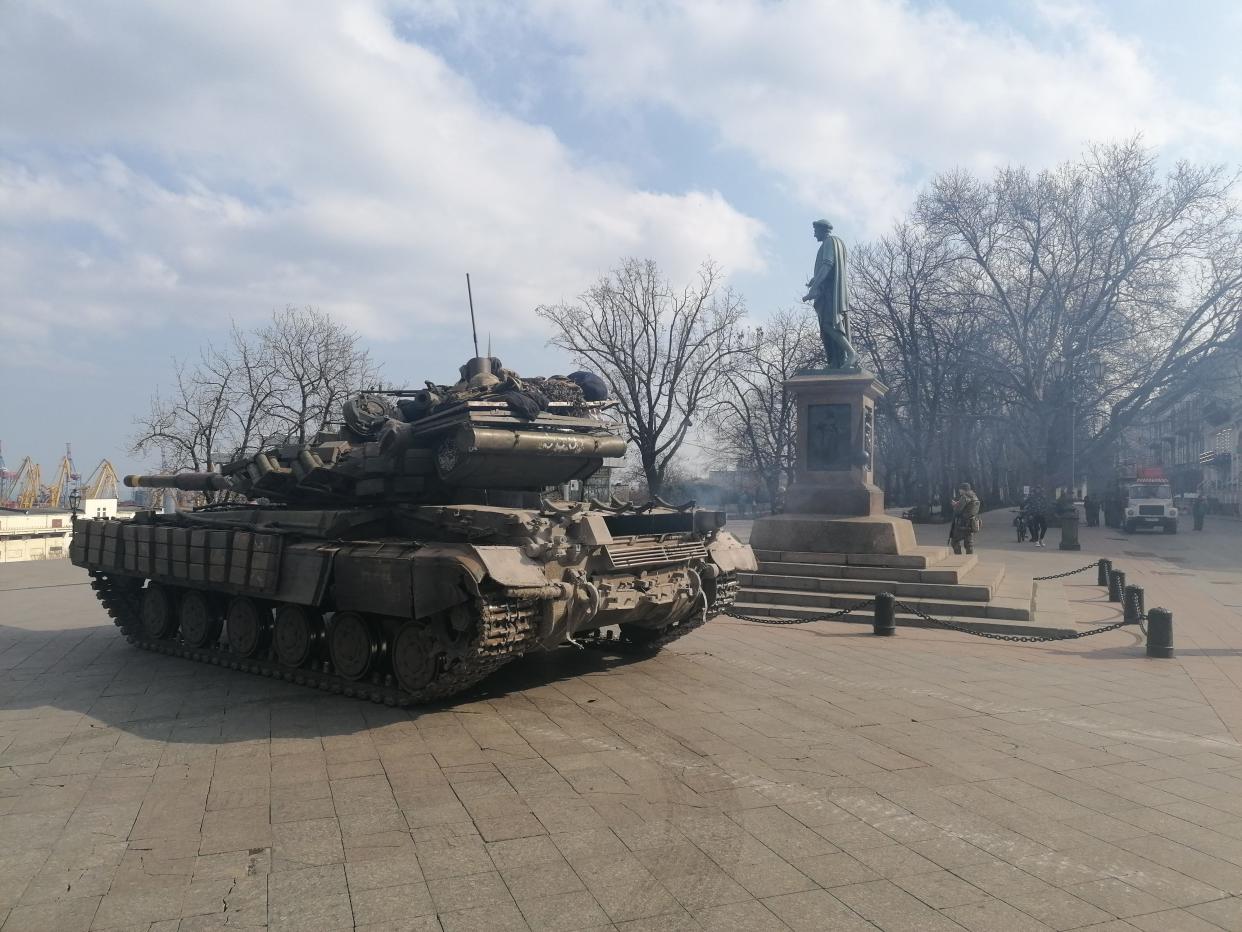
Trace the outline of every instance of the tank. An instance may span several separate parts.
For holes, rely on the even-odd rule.
[[[652,651],[707,621],[735,600],[738,572],[756,569],[754,553],[725,530],[724,513],[662,502],[567,501],[559,490],[568,483],[586,480],[625,449],[598,378],[587,374],[523,380],[489,356],[469,360],[455,385],[362,393],[344,403],[339,424],[328,425],[309,443],[280,445],[229,463],[217,472],[125,477],[126,486],[195,492],[207,502],[189,510],[141,511],[131,520],[77,518],[70,548],[71,561],[89,572],[96,595],[129,643],[147,649],[394,705],[422,703],[466,690],[506,663],[533,651],[598,644],[629,651]]]

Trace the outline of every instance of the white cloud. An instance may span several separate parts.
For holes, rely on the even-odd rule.
[[[1198,153],[1238,148],[1242,133],[1238,114],[1176,99],[1139,42],[1109,30],[1086,4],[1048,1],[1039,7],[1038,41],[997,23],[980,26],[939,5],[917,7],[899,0],[733,0],[716,2],[627,4],[604,0],[540,0],[546,29],[573,51],[583,93],[601,105],[655,104],[710,125],[727,145],[744,152],[784,181],[795,200],[828,211],[845,211],[874,232],[888,226],[929,173],[957,165],[983,170],[1007,161],[1041,165],[1078,154],[1085,142],[1143,134],[1150,143]]]
[[[264,314],[272,307],[308,303],[334,310],[373,336],[389,325],[461,318],[463,273],[470,270],[500,333],[528,331],[535,304],[575,294],[624,254],[653,255],[679,276],[709,254],[733,270],[758,269],[761,226],[713,191],[658,193],[639,190],[616,168],[584,167],[552,131],[497,111],[431,51],[397,37],[381,0],[342,3],[222,2],[207,4],[20,2],[0,5],[0,233],[5,239],[0,329],[32,342],[52,336],[57,325],[112,326],[172,319],[201,322]]]

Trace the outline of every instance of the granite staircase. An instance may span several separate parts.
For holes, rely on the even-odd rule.
[[[898,601],[897,616],[899,624],[920,624],[917,616],[899,603],[932,616],[962,623],[976,630],[1011,634],[1017,628],[1064,630],[1064,619],[1056,598],[1063,593],[1046,590],[1040,597],[1048,611],[1036,612],[1036,586],[1030,577],[1007,576],[1005,565],[981,563],[976,555],[954,555],[949,548],[920,546],[905,554],[851,554],[757,550],[758,571],[740,574],[741,589],[734,609],[743,614],[787,618],[808,618],[851,605],[882,592],[892,592]],[[857,621],[871,618],[870,604],[851,613]]]

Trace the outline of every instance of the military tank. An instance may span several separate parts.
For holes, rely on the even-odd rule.
[[[754,553],[725,530],[724,513],[656,500],[640,505],[615,500],[566,501],[555,489],[590,476],[625,449],[598,379],[587,374],[524,381],[491,357],[477,357],[461,368],[460,382],[409,391],[364,392],[343,404],[341,423],[328,425],[308,443],[279,445],[229,463],[218,471],[125,477],[126,486],[198,493],[206,501],[191,510],[140,511],[132,520],[76,518],[70,552],[72,562],[88,570],[98,598],[129,642],[138,647],[393,705],[417,704],[463,691],[516,657],[573,643],[649,652],[697,627],[734,601],[738,572],[756,568]]]

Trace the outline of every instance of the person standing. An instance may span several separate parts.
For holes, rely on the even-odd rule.
[[[1026,516],[1027,525],[1031,535],[1031,539],[1036,547],[1044,547],[1043,541],[1048,525],[1047,521],[1049,505],[1041,487],[1035,486],[1022,505],[1022,510]]]
[[[980,508],[980,501],[968,482],[958,486],[957,497],[952,501],[953,516],[949,539],[955,554],[973,554],[973,536],[980,528],[981,524],[979,516]]]
[[[1199,491],[1192,506],[1193,522],[1195,531],[1203,531],[1204,527],[1204,522],[1207,512],[1207,501],[1202,491]]]
[[[1099,499],[1087,494],[1084,498],[1083,502],[1086,519],[1086,523],[1088,527],[1095,527],[1099,525],[1100,509]]]

